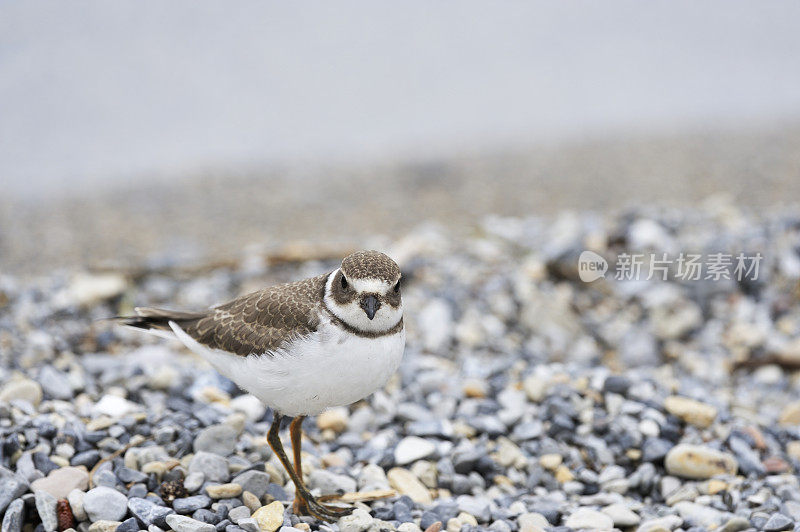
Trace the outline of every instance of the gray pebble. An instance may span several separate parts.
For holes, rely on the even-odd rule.
[[[115,521],[121,521],[127,512],[127,505],[128,501],[126,496],[112,488],[104,486],[100,486],[94,488],[86,493],[83,499],[83,503],[84,509],[92,521],[104,520]]]

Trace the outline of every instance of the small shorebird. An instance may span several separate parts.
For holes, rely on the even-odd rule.
[[[211,363],[214,368],[273,409],[275,417],[266,438],[296,486],[296,495],[293,508],[296,514],[308,514],[324,520],[335,520],[353,510],[325,505],[311,495],[303,482],[301,464],[301,426],[305,416],[317,414],[330,407],[348,405],[365,397],[386,383],[399,365],[405,344],[399,268],[390,257],[375,251],[360,251],[347,256],[336,270],[316,277],[264,289],[201,312],[185,312],[148,308],[135,308],[137,316],[122,318],[124,324],[178,340]],[[294,468],[289,460],[278,435],[283,417],[291,417],[290,434],[294,457]]]

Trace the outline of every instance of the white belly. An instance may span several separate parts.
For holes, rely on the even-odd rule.
[[[405,344],[405,331],[376,338],[363,338],[347,332],[329,323],[325,323],[315,333],[294,342],[287,348],[269,354],[240,357],[218,350],[209,349],[195,341],[179,328],[173,327],[178,338],[188,347],[205,358],[221,373],[280,413],[290,416],[316,414],[332,406],[344,406],[360,400],[384,385],[400,364]]]

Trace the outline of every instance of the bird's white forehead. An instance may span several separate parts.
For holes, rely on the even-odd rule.
[[[389,282],[378,279],[348,279],[355,291],[361,293],[386,293],[393,285]]]

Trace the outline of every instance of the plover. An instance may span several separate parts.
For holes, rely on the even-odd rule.
[[[391,258],[377,251],[360,251],[345,257],[338,269],[319,276],[263,289],[202,312],[185,312],[148,308],[135,308],[137,316],[122,318],[124,324],[180,340],[187,347],[204,358],[220,373],[273,409],[274,419],[266,437],[296,487],[294,513],[306,513],[325,520],[332,520],[347,514],[351,509],[325,505],[311,495],[302,478],[301,459],[301,425],[306,416],[318,414],[330,407],[348,405],[365,397],[385,384],[398,367],[404,350],[405,342],[399,268]],[[294,457],[294,467],[289,460],[279,437],[280,423],[286,417],[291,417],[290,434]]]

